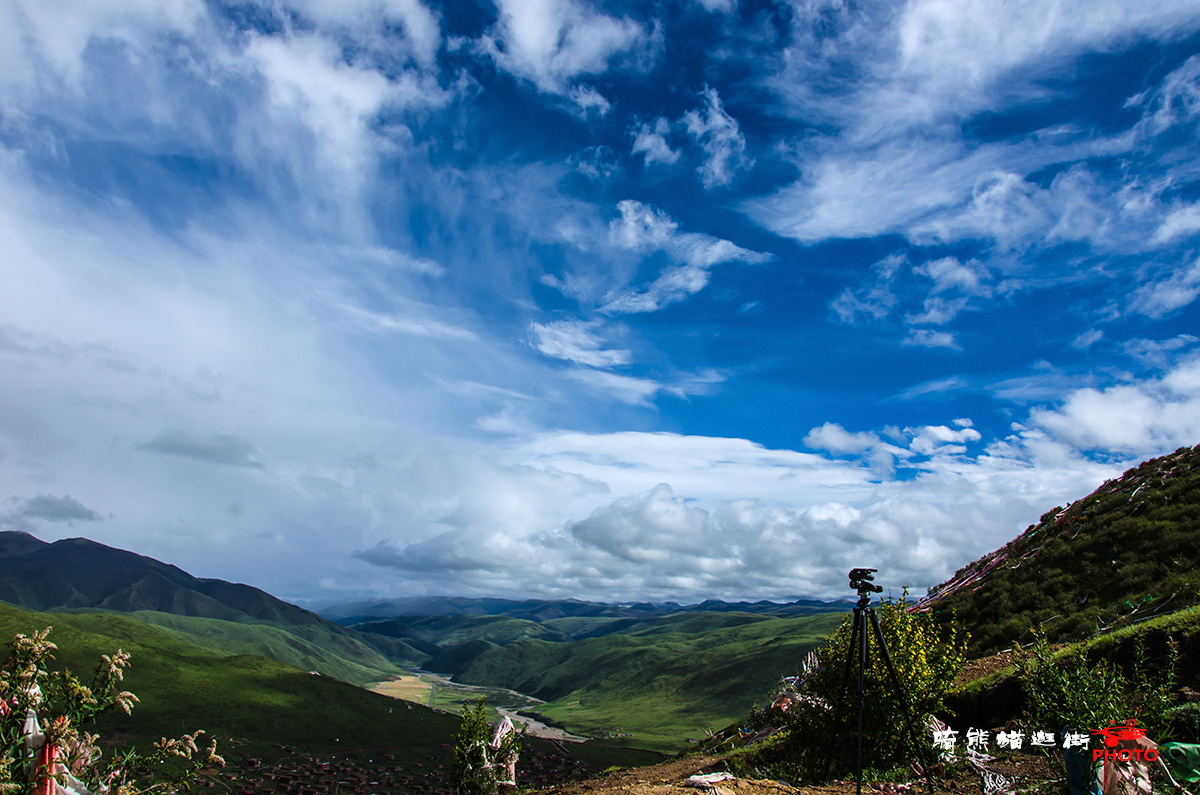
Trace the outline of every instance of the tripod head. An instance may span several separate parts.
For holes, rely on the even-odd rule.
[[[872,568],[854,568],[849,573],[849,587],[857,591],[859,599],[858,607],[865,607],[869,605],[872,593],[881,593],[883,590],[882,586],[873,583],[874,578],[873,573],[879,570]]]

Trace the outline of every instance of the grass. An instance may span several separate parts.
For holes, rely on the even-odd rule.
[[[180,615],[154,611],[123,612],[91,609],[55,609],[47,614],[56,616],[105,615],[130,617],[159,628],[177,639],[225,655],[259,655],[356,684],[364,684],[402,673],[405,666],[415,666],[429,657],[396,639],[365,636],[339,627],[334,631],[318,623],[300,625],[251,620],[240,621]],[[392,648],[391,659],[372,644],[372,639]]]
[[[92,671],[100,656],[120,648],[133,655],[124,685],[141,699],[131,716],[108,712],[97,724],[103,735],[160,738],[200,729],[227,742],[232,738],[248,739],[256,746],[292,745],[314,750],[356,747],[402,746],[416,756],[451,740],[457,728],[457,718],[420,707],[401,707],[399,702],[327,676],[315,676],[302,669],[259,656],[245,655],[228,656],[185,642],[165,630],[125,616],[93,613],[33,613],[0,603],[0,635],[7,637],[53,627],[50,639],[59,646],[55,663],[83,674]]]
[[[802,658],[844,619],[840,613],[778,619],[750,614],[726,613],[701,615],[683,614],[643,623],[631,630],[570,643],[550,643],[534,640],[520,641],[482,654],[455,677],[460,682],[510,688],[549,701],[535,711],[581,734],[614,738],[642,747],[675,751],[687,747],[689,738],[702,738],[706,727],[717,729],[743,718],[756,700],[764,697],[782,676],[793,673]]]

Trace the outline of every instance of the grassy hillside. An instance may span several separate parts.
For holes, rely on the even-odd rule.
[[[354,624],[353,628],[361,631],[403,639],[410,639],[436,645],[443,650],[472,641],[486,641],[500,646],[522,639],[540,639],[552,642],[564,642],[572,639],[553,627],[530,620],[499,616],[480,616],[460,614],[449,616],[409,616]]]
[[[68,612],[91,611],[136,614],[148,622],[167,628],[178,637],[227,654],[259,654],[355,683],[366,683],[399,673],[399,666],[416,665],[432,656],[397,639],[357,632],[247,585],[200,578],[157,560],[80,538],[45,543],[24,532],[0,531],[0,599],[25,609]]]
[[[50,639],[58,645],[57,663],[80,673],[92,671],[100,656],[121,648],[133,655],[124,685],[141,699],[131,715],[108,713],[99,724],[106,734],[116,731],[155,737],[203,728],[212,735],[315,748],[409,746],[416,755],[449,741],[457,728],[457,718],[399,702],[342,682],[259,656],[225,656],[181,640],[170,632],[115,613],[36,614],[0,603],[0,637],[7,638],[53,626]]]
[[[282,626],[265,623],[246,623],[178,615],[153,611],[137,611],[129,616],[165,630],[176,638],[227,655],[260,655],[277,661],[360,685],[376,681],[388,675],[398,675],[404,672],[395,662],[385,657],[373,646],[368,645],[346,633],[333,633],[320,624]],[[416,666],[429,656],[398,641],[397,654],[406,647],[409,659],[399,661]]]
[[[1200,602],[1200,467],[1200,445],[1145,462],[1069,506],[1052,509],[1014,541],[960,570],[951,580],[932,589],[922,605],[948,617],[953,612],[972,632],[971,655],[982,655],[1031,639],[1031,630],[1042,624],[1052,642],[1074,641]]]
[[[738,719],[783,676],[793,673],[802,658],[845,618],[841,614],[780,618],[733,613],[671,616],[622,632],[570,643],[522,640],[482,653],[454,677],[457,682],[510,688],[550,702],[537,709],[538,713],[585,734],[621,736],[641,747],[676,750],[686,746],[687,738],[701,737],[705,727],[719,728]]]

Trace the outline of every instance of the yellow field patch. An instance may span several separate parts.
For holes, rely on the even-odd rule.
[[[387,681],[375,683],[367,689],[391,697],[428,705],[431,685],[416,675],[403,675]]]

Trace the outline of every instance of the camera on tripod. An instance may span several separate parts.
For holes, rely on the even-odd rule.
[[[873,635],[906,725],[921,758],[930,795],[934,792],[931,767],[919,742],[919,735],[913,724],[910,705],[894,666],[884,638],[879,619],[871,603],[870,593],[882,593],[884,587],[874,584],[875,568],[854,568],[849,573],[850,587],[858,592],[859,598],[853,609],[850,640],[843,668],[842,680],[833,719],[834,726],[841,727],[841,716],[849,691],[851,668],[857,660],[857,692],[855,700],[858,714],[857,747],[857,795],[862,795],[863,730],[866,701],[865,675],[870,666],[868,647],[869,633]],[[832,756],[826,756],[824,778],[828,777]]]
[[[872,568],[854,568],[849,573],[849,587],[859,592],[870,592],[879,593],[883,591],[883,586],[873,584],[874,577],[873,573],[879,570]]]

